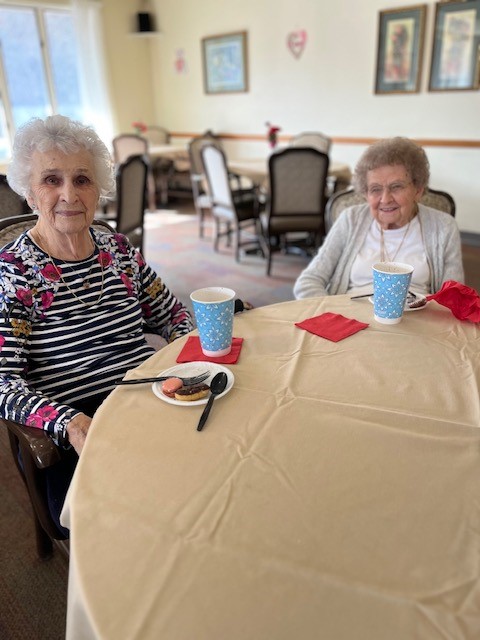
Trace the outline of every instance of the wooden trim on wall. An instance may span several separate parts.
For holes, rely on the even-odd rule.
[[[460,231],[461,240],[462,244],[475,247],[480,248],[480,234],[472,232],[466,232]]]
[[[412,138],[420,145],[426,147],[476,148],[480,149],[480,140],[436,139],[432,139]],[[246,142],[266,142],[266,134],[235,134],[226,132],[222,132],[217,134],[221,139]],[[332,136],[332,142],[336,144],[361,145],[370,145],[381,138],[359,137],[338,137]],[[174,138],[184,138],[191,139],[203,134],[196,132],[170,132],[170,136]],[[289,142],[293,135],[279,135],[279,141],[285,143]]]

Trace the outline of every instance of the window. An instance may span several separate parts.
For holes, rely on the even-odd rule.
[[[36,7],[4,5],[0,5],[0,161],[8,159],[10,155],[12,137],[18,127],[32,117],[45,117],[54,113],[60,113],[78,120],[83,120],[83,109],[80,88],[79,68],[77,64],[78,52],[72,12],[68,9],[57,9]]]

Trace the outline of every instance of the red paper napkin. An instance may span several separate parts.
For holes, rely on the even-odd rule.
[[[182,363],[196,361],[204,361],[222,364],[235,364],[238,360],[242,346],[243,338],[232,338],[232,349],[228,355],[216,358],[206,356],[202,353],[199,337],[194,336],[190,336],[187,340],[176,360],[177,363]]]
[[[343,315],[328,312],[318,316],[310,318],[295,324],[297,326],[312,333],[335,342],[340,341],[353,334],[368,327],[368,324],[344,317]]]
[[[440,304],[450,309],[455,317],[461,320],[468,320],[475,323],[480,322],[480,296],[474,289],[455,281],[450,280],[443,283],[442,288],[436,293],[426,297],[427,301],[434,300]]]

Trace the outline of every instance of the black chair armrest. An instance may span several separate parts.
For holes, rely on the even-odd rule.
[[[38,469],[48,468],[60,460],[60,453],[57,447],[47,433],[41,429],[26,426],[4,419],[0,419],[0,423],[7,428],[9,432],[17,438],[20,444],[21,450],[27,449],[30,453]]]

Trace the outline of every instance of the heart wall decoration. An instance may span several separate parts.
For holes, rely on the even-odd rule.
[[[289,33],[287,37],[287,47],[296,59],[300,58],[305,48],[307,40],[307,34],[306,30],[297,30]]]

